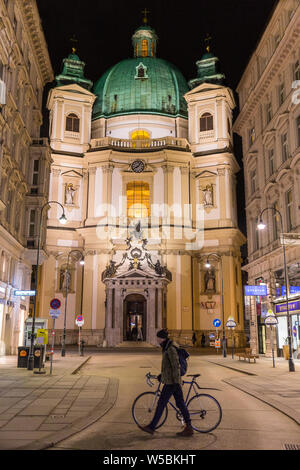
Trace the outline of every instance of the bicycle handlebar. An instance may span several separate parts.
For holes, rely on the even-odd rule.
[[[149,371],[146,375],[147,384],[152,387],[155,384],[150,380],[153,379],[157,379],[157,376],[156,375],[152,375]]]

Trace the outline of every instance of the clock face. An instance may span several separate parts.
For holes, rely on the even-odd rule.
[[[145,167],[145,165],[143,161],[139,160],[135,160],[131,165],[132,172],[133,171],[137,173],[140,173],[144,171]]]

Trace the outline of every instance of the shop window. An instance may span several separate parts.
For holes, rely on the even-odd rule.
[[[127,216],[133,218],[147,218],[149,215],[149,205],[150,195],[149,184],[145,182],[141,181],[134,181],[128,183],[126,188],[127,206]]]

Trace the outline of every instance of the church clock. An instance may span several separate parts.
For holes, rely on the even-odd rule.
[[[141,160],[135,160],[131,165],[131,169],[136,173],[140,173],[144,171],[145,167],[145,165],[143,161]]]

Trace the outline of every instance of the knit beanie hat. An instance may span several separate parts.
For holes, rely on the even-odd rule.
[[[169,334],[167,329],[162,329],[157,332],[157,337],[159,338],[163,338],[165,339],[169,337]]]

